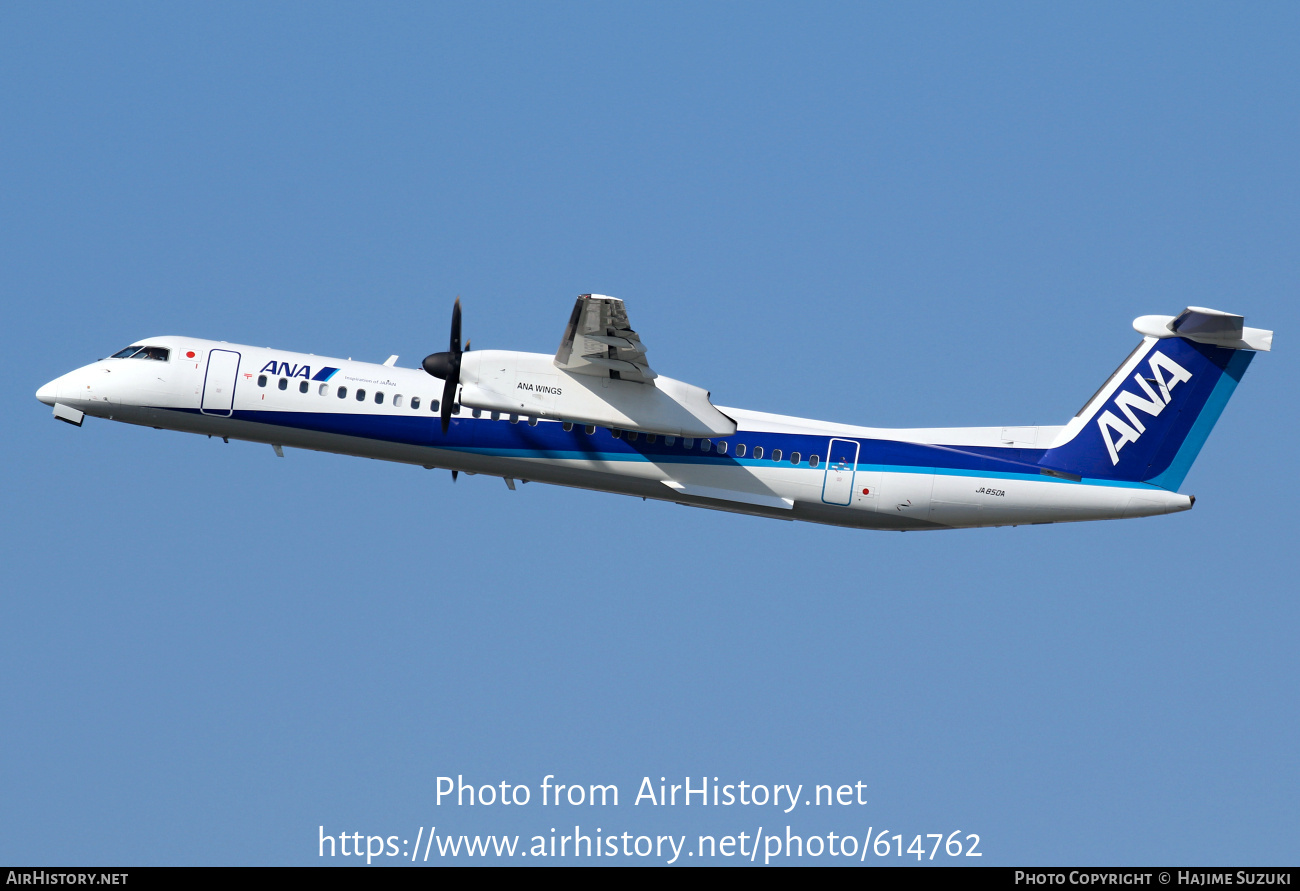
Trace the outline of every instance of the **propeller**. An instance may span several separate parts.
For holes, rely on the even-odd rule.
[[[445,434],[449,431],[452,407],[460,380],[460,371],[463,352],[461,348],[461,308],[458,296],[453,308],[449,351],[432,353],[423,360],[422,367],[428,374],[445,381],[440,408],[441,430]],[[467,342],[466,351],[470,347]]]

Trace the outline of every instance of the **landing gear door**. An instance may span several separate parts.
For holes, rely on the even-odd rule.
[[[822,497],[824,503],[840,505],[848,505],[852,502],[854,480],[860,443],[854,440],[831,439],[829,443]]]
[[[232,416],[233,402],[241,356],[238,352],[216,349],[209,351],[208,363],[203,386],[201,409],[202,414],[228,417]]]

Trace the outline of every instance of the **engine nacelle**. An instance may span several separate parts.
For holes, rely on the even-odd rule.
[[[665,435],[700,438],[729,436],[736,432],[737,423],[713,406],[706,390],[661,375],[648,384],[586,374],[571,374],[556,366],[552,355],[509,351],[485,350],[462,354],[460,404],[476,409]]]

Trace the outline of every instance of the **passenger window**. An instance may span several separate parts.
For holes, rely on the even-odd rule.
[[[267,375],[259,375],[257,380],[258,386],[264,388],[267,384]]]
[[[321,383],[318,389],[319,395],[324,396],[328,395],[329,388],[327,384]]]
[[[682,442],[684,449],[689,449],[693,448],[694,444],[694,438],[684,438]]]
[[[366,395],[366,391],[363,389],[358,389],[356,392],[356,400],[360,402],[365,401]]]
[[[436,399],[430,401],[430,408],[432,412],[439,412],[440,408],[440,400]]]
[[[472,417],[476,418],[476,419],[481,417],[481,410],[476,408],[472,410]]]
[[[728,447],[728,443],[725,441],[723,441],[718,443],[717,449],[719,454],[726,454]]]
[[[393,397],[393,406],[397,408],[401,408],[403,401],[403,396],[400,394],[398,394]]]
[[[654,443],[657,438],[656,434],[648,433],[646,436],[647,443]]]
[[[665,443],[667,446],[671,446],[675,444],[676,440],[676,436],[665,436]]]
[[[568,432],[572,431],[574,425],[570,422],[564,422],[562,426],[564,431]]]
[[[631,431],[628,435],[628,442],[634,442],[638,440],[639,434],[637,431]]]
[[[376,391],[375,395],[374,400],[376,404],[382,404],[384,401],[384,393],[381,391]]]
[[[756,446],[753,452],[754,459],[761,459],[764,454],[764,449],[760,446]]]
[[[700,447],[701,451],[706,452],[711,451],[712,444],[710,440],[705,439],[700,441]]]
[[[586,425],[584,428],[584,432],[588,435],[594,435],[596,429],[595,425]]]
[[[410,407],[414,410],[419,410],[421,402],[421,397],[415,396],[417,397],[412,397]]]
[[[736,456],[742,458],[746,455],[747,448],[745,444],[738,444],[736,448]]]
[[[283,391],[287,389],[288,381],[286,378],[279,378],[278,388]]]
[[[461,405],[457,402],[453,402],[451,409],[451,414],[459,415],[461,411]]]
[[[515,414],[511,414],[509,417],[509,423],[513,424],[517,424],[519,420],[519,416]]]
[[[306,379],[299,382],[299,392],[305,394],[308,392],[309,387],[309,383]]]
[[[496,421],[500,419],[500,413],[495,411],[490,413],[490,420]]]
[[[610,433],[613,438],[618,439],[622,437],[622,431],[616,428],[611,428]]]
[[[531,417],[527,420],[530,426],[537,426],[538,422],[538,418],[535,417]]]
[[[337,390],[337,394],[338,398],[342,399],[346,398],[348,392],[347,387],[343,386],[339,386]]]
[[[790,458],[790,463],[797,465],[801,463],[801,457],[799,452],[792,452]]]
[[[819,464],[819,455],[811,455],[809,458],[810,467],[816,468]]]
[[[772,453],[772,461],[777,462],[781,461],[782,457],[782,449],[774,449]]]

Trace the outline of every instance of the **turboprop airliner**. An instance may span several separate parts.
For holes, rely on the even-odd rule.
[[[1176,316],[1142,316],[1133,323],[1143,340],[1078,413],[1064,425],[884,430],[713,405],[707,390],[656,373],[620,299],[592,294],[578,297],[555,355],[462,347],[460,301],[453,308],[449,350],[426,357],[419,369],[361,362],[177,336],[148,338],[46,384],[35,394],[61,420],[80,427],[86,415],[138,425],[268,444],[283,458],[285,447],[323,451],[502,478],[514,490],[516,481],[536,481],[780,519],[882,530],[946,529],[1141,517],[1188,510],[1196,499],[1177,490],[1256,351],[1271,350],[1272,331],[1244,327],[1243,316],[1192,306]]]

